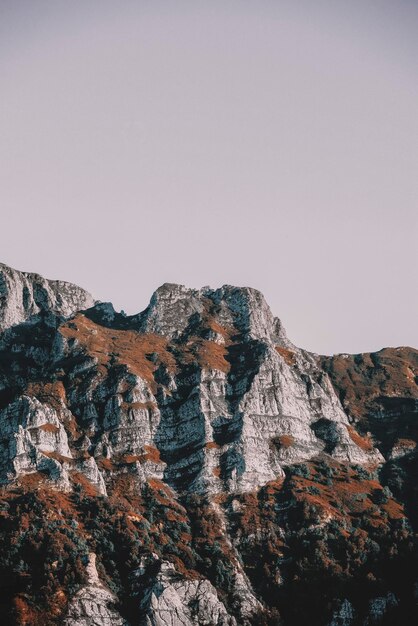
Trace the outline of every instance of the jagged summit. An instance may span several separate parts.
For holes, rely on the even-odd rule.
[[[79,311],[93,306],[95,302],[92,296],[85,290],[73,284],[57,280],[48,280],[37,274],[18,271],[0,262],[0,331],[25,321],[31,317],[40,313],[50,311],[57,315],[68,317]]]
[[[282,347],[297,350],[289,340],[280,319],[274,317],[262,293],[254,288],[225,285],[216,289],[205,287],[199,289],[189,288],[181,284],[163,283],[152,295],[148,307],[142,312],[132,315],[116,312],[111,302],[100,302],[85,313],[89,318],[104,325],[133,330],[145,333],[157,333],[171,340],[178,340],[192,330],[198,321],[211,319],[222,325],[232,329],[243,338],[265,340]]]
[[[142,332],[155,332],[171,338],[179,337],[186,329],[193,317],[208,315],[215,317],[220,323],[226,326],[234,326],[237,331],[254,339],[270,339],[276,343],[289,344],[280,321],[274,317],[263,295],[258,290],[247,287],[237,287],[229,285],[225,285],[217,289],[206,287],[198,290],[175,284],[165,283],[156,290],[152,296],[149,306],[140,317],[141,321],[140,325]]]

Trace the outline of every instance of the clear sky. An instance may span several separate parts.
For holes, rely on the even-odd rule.
[[[177,282],[191,286],[249,285],[260,289],[296,344],[323,353],[376,350],[388,345],[418,345],[417,305],[418,171],[418,3],[414,0],[297,0],[211,1],[0,0],[0,159],[1,261],[20,269],[79,283],[99,298],[131,313],[144,309],[154,289],[163,282]]]

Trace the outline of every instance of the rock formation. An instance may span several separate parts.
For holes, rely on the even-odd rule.
[[[416,547],[418,352],[410,348],[387,349],[375,354],[322,357],[293,346],[258,290],[228,286],[195,290],[168,283],[156,290],[146,311],[130,317],[116,312],[110,304],[95,302],[87,292],[73,285],[19,272],[2,265],[0,269],[0,509],[3,521],[0,581],[6,591],[0,614],[5,623],[87,625],[159,626],[281,624],[285,626],[391,623],[418,612],[413,591],[418,575],[406,571],[418,563]]]
[[[96,555],[91,553],[88,559],[88,563],[86,567],[86,574],[87,578],[86,585],[79,589],[70,602],[68,608],[67,615],[64,621],[64,626],[90,626],[94,625],[119,626],[124,626],[125,622],[117,612],[114,607],[117,601],[116,596],[107,589],[100,580],[96,568]]]
[[[94,300],[88,292],[75,285],[63,281],[47,280],[36,274],[17,271],[3,264],[0,264],[0,331],[23,322],[40,313],[51,312],[59,316],[68,317],[80,310],[93,306]]]

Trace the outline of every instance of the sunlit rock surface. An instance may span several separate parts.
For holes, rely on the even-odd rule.
[[[40,313],[50,311],[57,315],[68,317],[80,310],[86,309],[94,305],[94,300],[88,292],[73,284],[57,280],[47,280],[37,274],[18,271],[0,263],[0,331],[25,321],[31,317]]]

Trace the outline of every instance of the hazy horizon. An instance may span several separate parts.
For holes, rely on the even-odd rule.
[[[418,222],[418,6],[415,2],[276,1],[187,2],[86,0],[69,3],[59,0],[1,0],[0,5],[0,199],[3,222],[0,261],[19,270],[39,273],[47,278],[73,282],[130,314],[144,310],[155,288],[167,281],[197,288],[230,284],[259,289],[295,344],[318,353],[355,353],[405,345],[418,347],[416,274]]]

